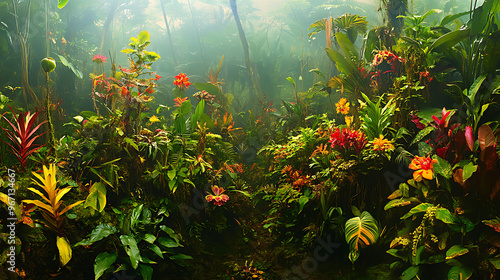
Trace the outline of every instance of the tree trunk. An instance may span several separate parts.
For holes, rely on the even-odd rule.
[[[259,98],[262,95],[260,91],[254,74],[252,70],[250,59],[248,43],[243,29],[241,23],[239,16],[237,11],[236,0],[230,0],[230,3],[233,14],[235,19],[239,34],[240,39],[242,43],[245,57],[245,64],[253,87],[253,91]]]

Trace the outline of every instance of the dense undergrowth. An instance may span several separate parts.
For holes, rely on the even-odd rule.
[[[140,32],[121,53],[128,58],[129,66],[104,69],[105,55],[94,56],[95,70],[91,75],[93,111],[82,111],[63,126],[66,132],[52,143],[40,135],[51,128],[50,106],[45,107],[46,118],[28,112],[1,94],[2,138],[12,155],[4,151],[0,170],[2,237],[2,279],[189,279],[497,279],[500,266],[500,184],[498,135],[499,53],[499,2],[489,0],[470,12],[446,16],[435,26],[426,25],[425,18],[438,11],[432,10],[423,15],[406,15],[399,35],[386,26],[367,30],[366,18],[354,14],[322,19],[312,24],[309,36],[326,36],[325,55],[336,65],[336,75],[329,77],[319,69],[312,69],[318,78],[308,91],[298,92],[295,79],[288,78],[295,102],[282,101],[279,107],[260,96],[258,109],[237,112],[233,94],[223,91],[223,83],[218,77],[223,61],[208,74],[209,83],[190,83],[189,73],[176,75],[173,83],[173,108],[156,102],[157,89],[171,83],[160,84],[161,76],[150,69],[161,57],[148,49],[152,39],[147,31]],[[45,94],[50,97],[50,71],[43,66],[47,76]],[[453,29],[450,24],[465,16],[469,20]],[[5,221],[16,220],[14,236]],[[15,270],[9,263],[11,251],[15,256]],[[315,110],[318,103],[327,104],[321,112]],[[195,95],[185,93],[196,87]]]

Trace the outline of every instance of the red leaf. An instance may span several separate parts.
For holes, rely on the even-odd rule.
[[[472,130],[471,126],[467,126],[465,129],[465,136],[467,145],[470,151],[473,151],[474,143],[473,133]]]
[[[491,146],[496,146],[496,140],[492,130],[488,125],[483,125],[479,128],[478,133],[478,138],[480,147],[482,151]]]

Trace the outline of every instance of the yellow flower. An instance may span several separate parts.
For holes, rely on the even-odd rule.
[[[380,134],[379,138],[375,138],[372,142],[374,152],[375,151],[384,151],[389,150],[394,148],[390,140],[384,139],[384,136]]]
[[[159,118],[154,115],[153,116],[149,118],[150,123],[152,124],[156,122],[160,122]]]
[[[338,103],[335,104],[336,108],[336,112],[339,113],[343,114],[345,115],[349,113],[350,107],[349,107],[350,105],[346,98],[341,98]]]
[[[413,174],[413,176],[414,180],[418,182],[422,181],[422,178],[429,179],[427,180],[432,180],[434,171],[433,170],[433,163],[437,163],[437,159],[432,159],[429,157],[423,157],[415,156],[415,157],[411,162],[409,166],[410,169],[415,170]]]
[[[345,122],[348,128],[350,128],[353,121],[353,116],[345,116]]]
[[[139,155],[140,162],[143,163],[147,160],[146,159],[140,156]]]

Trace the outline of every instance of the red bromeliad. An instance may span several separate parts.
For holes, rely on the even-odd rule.
[[[2,129],[6,132],[8,137],[14,144],[14,146],[9,143],[7,143],[11,148],[11,152],[17,157],[21,164],[21,168],[24,169],[26,163],[30,155],[35,152],[43,146],[33,143],[37,138],[44,134],[34,135],[35,133],[45,121],[41,123],[34,127],[35,122],[39,112],[32,114],[28,111],[27,113],[20,113],[16,118],[16,114],[12,110],[12,108],[10,108],[14,115],[16,120],[15,125],[11,122],[3,115],[2,116],[10,125],[13,129],[13,131],[8,130],[2,127]]]
[[[358,156],[366,144],[367,140],[363,132],[360,132],[355,130],[351,130],[348,128],[344,128],[341,133],[340,128],[337,128],[334,133],[330,132],[330,138],[329,143],[331,143],[331,147],[337,150],[345,155],[349,155],[351,151],[355,151]]]

